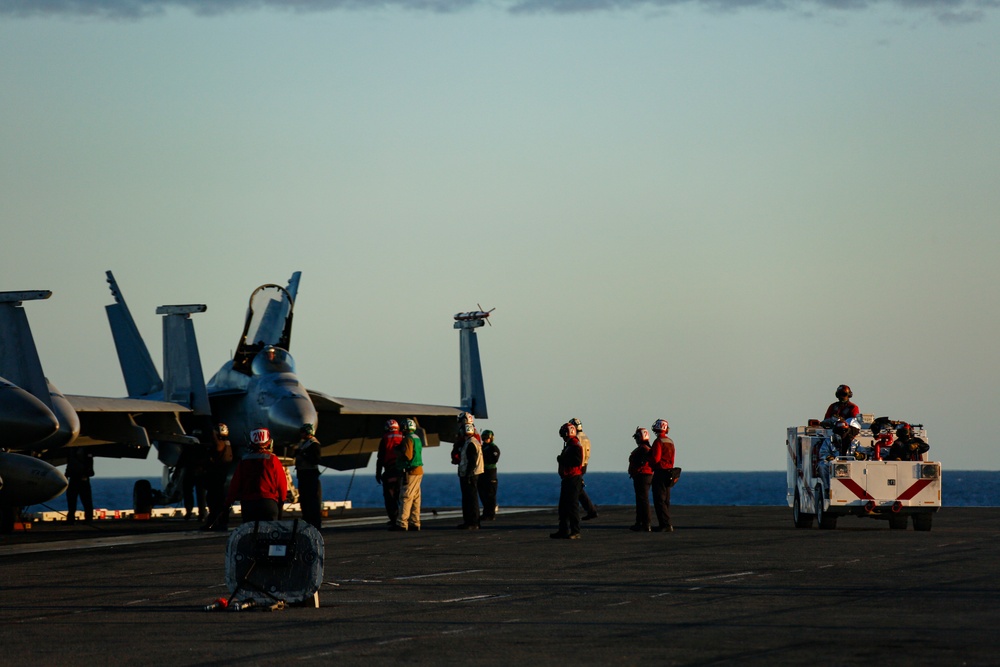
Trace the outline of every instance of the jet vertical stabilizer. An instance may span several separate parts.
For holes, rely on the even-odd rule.
[[[487,324],[491,311],[478,311],[455,314],[454,328],[460,330],[460,356],[461,402],[462,409],[481,419],[488,418],[483,377],[476,329]]]
[[[190,314],[204,312],[208,309],[205,305],[160,306],[155,312],[163,317],[163,357],[164,379],[163,384],[164,400],[176,402],[191,408],[195,415],[209,416],[211,412],[198,346]]]
[[[140,333],[136,326],[115,279],[110,269],[105,273],[115,303],[105,307],[129,397],[144,397],[158,394],[163,388],[163,384]]]
[[[22,301],[46,299],[52,295],[50,290],[19,292],[0,292],[0,375],[42,401],[47,407],[52,408],[52,402],[48,386],[25,312],[21,306]]]

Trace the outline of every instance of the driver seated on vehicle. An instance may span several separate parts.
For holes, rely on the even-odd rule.
[[[860,414],[860,408],[850,400],[854,396],[850,386],[841,384],[836,388],[835,395],[838,400],[828,406],[823,420],[821,424],[825,427],[833,430],[835,438],[839,443],[839,456],[853,455],[855,451],[852,447],[855,438],[861,431],[859,420]]]

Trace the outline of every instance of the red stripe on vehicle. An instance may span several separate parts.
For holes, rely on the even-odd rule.
[[[897,500],[901,501],[910,500],[934,480],[928,479],[921,479],[918,480],[899,496]]]
[[[842,484],[860,499],[869,500],[875,499],[867,493],[859,484],[852,479],[846,479],[834,478],[834,481],[840,482]]]

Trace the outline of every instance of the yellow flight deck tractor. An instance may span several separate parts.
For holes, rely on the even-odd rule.
[[[787,481],[786,500],[793,513],[795,528],[809,528],[815,519],[821,529],[835,529],[839,516],[850,515],[886,520],[892,529],[906,529],[908,517],[912,517],[913,529],[919,531],[931,531],[933,514],[941,507],[941,463],[927,459],[926,432],[922,425],[910,425],[883,417],[874,420],[873,415],[862,414],[854,425],[859,431],[852,441],[843,443],[841,430],[835,430],[830,423],[811,420],[808,425],[787,428]],[[918,441],[923,450],[914,449],[904,457],[914,460],[888,460],[900,456],[902,442],[895,445],[899,450],[889,448],[896,436],[892,429],[901,426],[908,428],[909,442]]]

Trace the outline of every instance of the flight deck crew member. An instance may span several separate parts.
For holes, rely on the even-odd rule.
[[[649,430],[638,426],[633,436],[637,447],[631,452],[628,461],[628,473],[633,482],[635,494],[636,510],[636,517],[635,524],[629,528],[635,532],[651,532],[651,512],[649,496],[653,475],[653,469],[650,462],[651,448]]]
[[[321,454],[321,446],[318,440],[314,435],[314,425],[306,423],[300,429],[301,439],[295,449],[295,461],[296,473],[299,491],[299,499],[303,520],[318,529],[321,529],[322,509],[322,487],[320,477],[319,463]]]
[[[208,507],[208,516],[202,528],[204,530],[228,530],[229,509],[225,502],[227,494],[226,489],[226,482],[233,459],[232,448],[230,443],[228,425],[219,422],[214,428],[212,434],[212,443],[209,450],[206,479],[206,499]]]
[[[482,450],[478,435],[473,424],[466,424],[464,428],[464,442],[460,451],[460,460],[458,466],[458,474],[460,482],[462,502],[463,523],[458,525],[458,529],[475,530],[480,529],[480,520],[478,490],[478,480],[484,469]]]
[[[673,472],[675,455],[675,444],[669,436],[669,423],[663,419],[658,419],[651,428],[657,436],[651,447],[649,459],[653,473],[652,484],[652,493],[655,512],[658,524],[657,532],[673,532],[670,515],[670,502],[671,488],[674,482]]]
[[[75,523],[78,497],[83,507],[85,522],[90,523],[93,518],[93,505],[90,478],[94,476],[93,455],[86,447],[73,447],[68,450],[67,466],[65,475],[69,482],[66,490],[67,508],[66,524],[71,524]]]
[[[383,499],[389,526],[395,525],[398,513],[401,475],[397,460],[399,452],[399,447],[403,439],[398,423],[395,419],[389,419],[385,424],[384,433],[380,441],[377,456],[375,472],[376,483],[382,486]]]
[[[498,486],[497,473],[497,465],[500,455],[500,451],[494,441],[494,433],[490,430],[483,430],[482,435],[482,449],[484,468],[483,474],[479,476],[478,485],[479,497],[483,505],[482,519],[487,520],[495,519],[497,507],[497,490]]]
[[[227,497],[227,508],[237,500],[241,501],[243,522],[277,520],[281,518],[281,512],[288,490],[286,473],[279,459],[271,452],[272,442],[269,430],[264,427],[251,431],[250,438],[251,451],[244,455],[237,466],[232,479]]]
[[[860,408],[850,400],[854,395],[849,385],[839,385],[834,393],[838,401],[829,405],[825,414],[823,422],[825,426],[832,428],[835,434],[840,439],[839,452],[841,456],[849,455],[851,443],[861,430],[856,421],[860,414]]]
[[[891,445],[888,456],[888,460],[897,461],[918,461],[923,460],[923,456],[929,449],[929,445],[922,439],[913,435],[912,427],[906,423],[898,425],[896,432],[896,441]]]
[[[568,421],[576,428],[576,433],[582,447],[584,459],[582,469],[585,476],[591,453],[591,444],[589,438],[583,431],[581,421],[574,417]],[[596,507],[590,498],[586,490],[585,481],[581,482],[580,500],[580,504],[585,513],[582,519],[587,520],[597,518],[598,515]]]
[[[423,477],[422,456],[422,441],[416,433],[417,428],[415,420],[411,418],[405,420],[403,428],[404,434],[397,460],[397,466],[401,475],[401,484],[398,514],[396,524],[389,529],[402,531],[411,530],[420,531],[421,482]]]
[[[559,530],[549,535],[554,539],[580,539],[579,497],[583,482],[583,448],[577,436],[575,426],[567,422],[560,429],[559,433],[564,442],[563,449],[557,457],[558,469],[561,480],[561,487],[558,511],[559,515]]]

